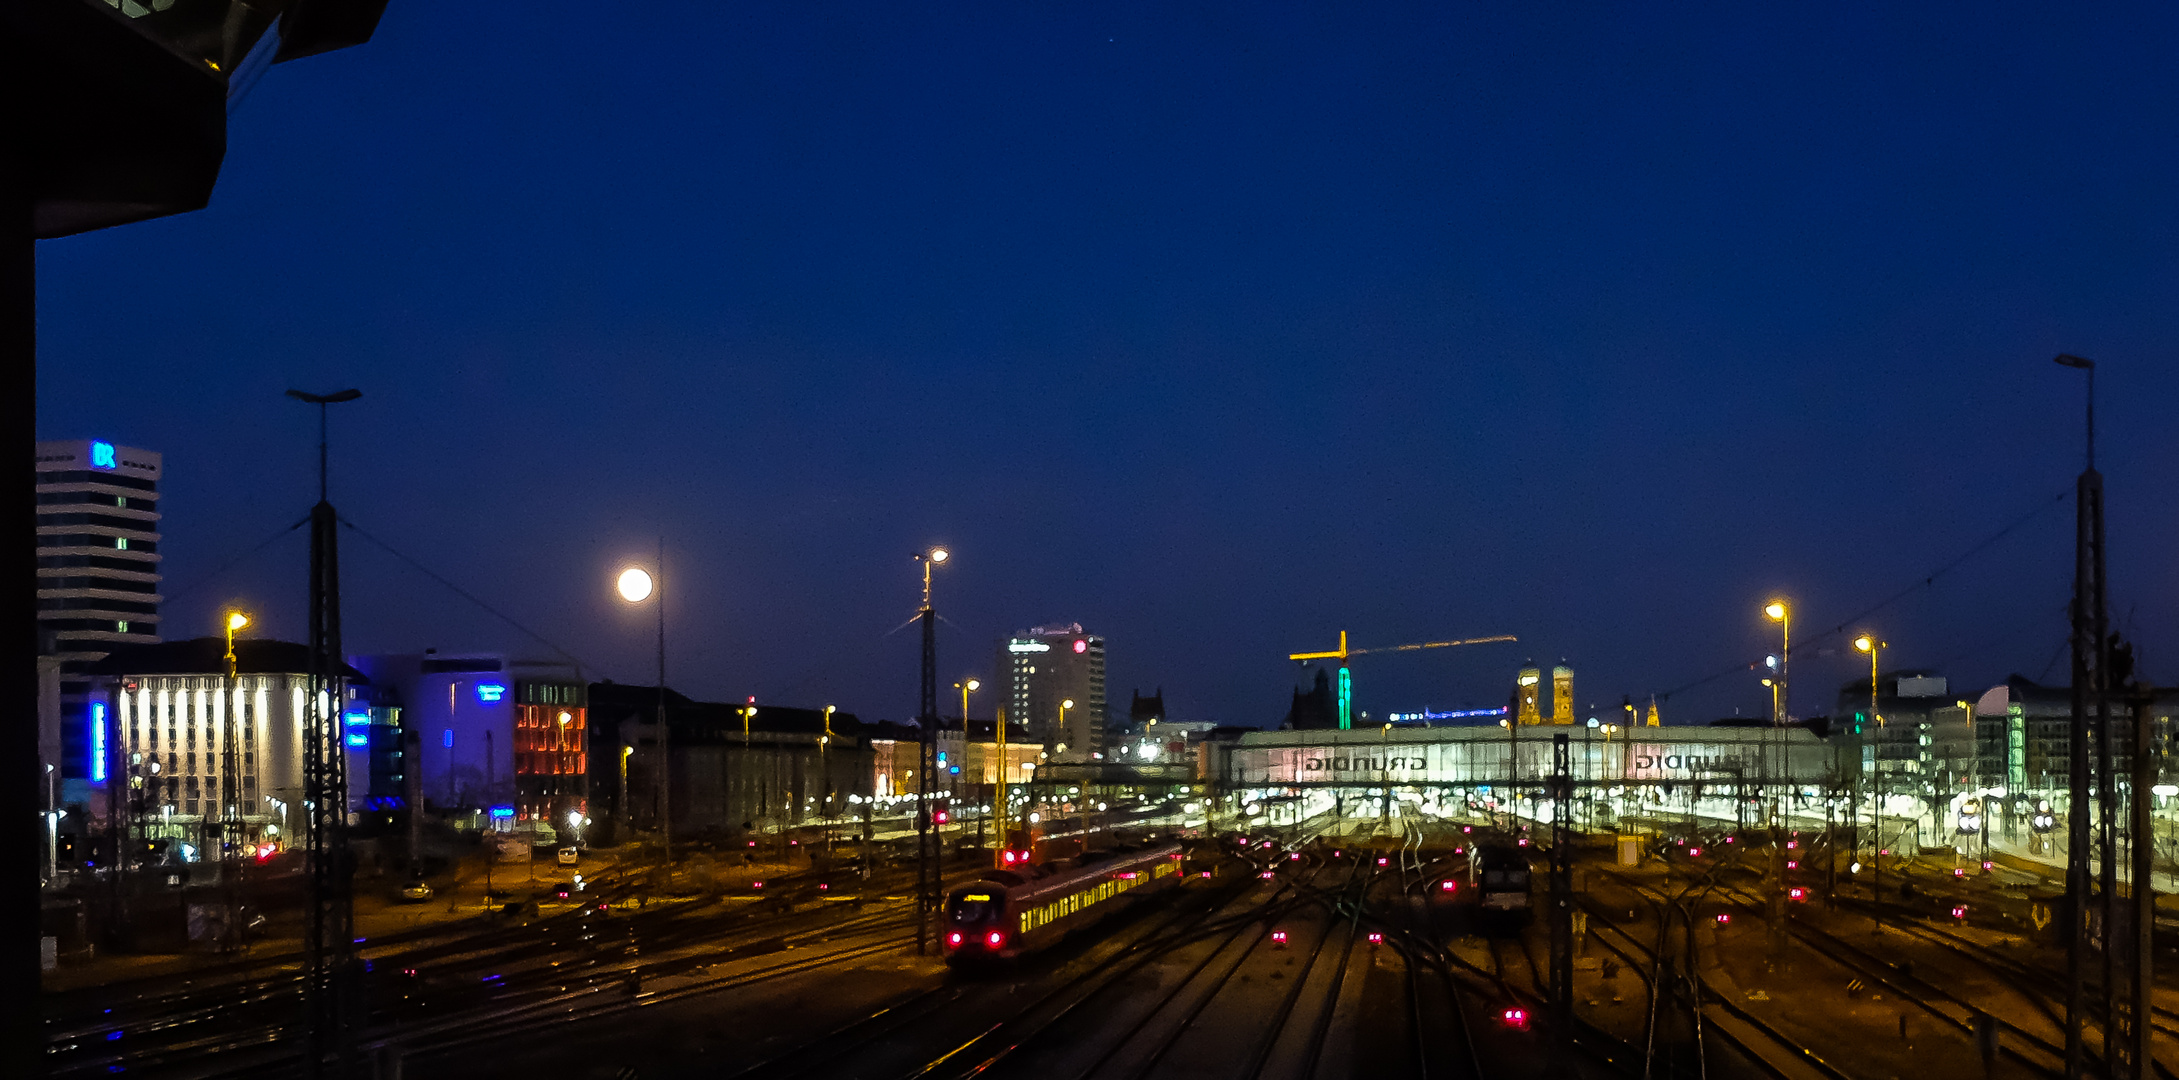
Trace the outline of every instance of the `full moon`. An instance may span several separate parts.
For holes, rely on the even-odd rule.
[[[645,571],[639,568],[629,568],[622,572],[617,581],[618,592],[623,599],[631,603],[640,602],[648,598],[653,590],[653,582],[651,576]]]

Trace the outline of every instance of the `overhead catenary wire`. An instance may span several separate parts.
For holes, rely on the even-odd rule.
[[[2074,494],[2069,487],[1998,530],[1914,582],[1850,617],[1831,629],[1817,632],[1794,644],[1793,651],[1807,650],[1818,642],[1846,634],[1849,627],[1923,589],[1933,587],[1936,581],[2051,509],[2063,503]],[[1655,695],[1660,701],[1718,680],[1763,666],[1763,661],[1758,660],[1732,666]]]
[[[581,669],[597,670],[596,665],[589,665],[569,651],[431,569],[416,559],[398,550],[343,516],[338,519],[341,525],[395,557],[466,600],[558,653]]]
[[[229,560],[210,572],[200,576],[181,588],[165,594],[166,601],[170,602],[178,597],[186,595],[209,584],[279,540],[308,523],[307,515],[270,536],[254,546]]]

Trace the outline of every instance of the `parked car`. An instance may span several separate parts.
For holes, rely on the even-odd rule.
[[[578,848],[571,846],[560,848],[557,853],[557,865],[565,867],[570,867],[580,865],[580,852]]]
[[[421,880],[410,881],[399,890],[400,899],[405,902],[419,903],[431,900],[434,894],[432,888],[425,882]]]

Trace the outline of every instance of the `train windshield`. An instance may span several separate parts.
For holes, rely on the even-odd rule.
[[[950,905],[950,921],[956,925],[976,925],[996,920],[1000,913],[1003,898],[995,893],[964,893],[953,896]]]

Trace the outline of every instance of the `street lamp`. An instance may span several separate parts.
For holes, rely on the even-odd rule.
[[[1782,623],[1782,647],[1779,655],[1777,697],[1779,702],[1774,706],[1774,725],[1782,726],[1786,718],[1786,712],[1790,707],[1789,675],[1790,665],[1790,609],[1785,600],[1772,600],[1763,610],[1769,619]]]
[[[980,680],[968,677],[965,681],[954,683],[954,688],[960,691],[961,700],[963,745],[961,751],[964,763],[969,760],[969,746],[972,740],[969,731],[969,695],[980,688]],[[987,811],[984,816],[978,818],[978,844],[980,848],[983,844],[984,818],[989,816]]]
[[[656,607],[657,742],[660,767],[656,780],[665,871],[670,884],[673,860],[671,838],[670,793],[670,728],[667,722],[665,668],[666,664],[665,611],[662,587],[665,547],[662,535],[659,540],[655,574],[638,566],[627,567],[618,575],[616,586],[619,596],[630,605],[652,600]],[[622,763],[624,792],[626,762],[624,753]],[[629,809],[624,805],[622,811],[625,816]]]
[[[918,956],[924,952],[931,920],[940,906],[938,892],[943,883],[937,861],[939,839],[930,821],[931,774],[935,770],[936,732],[938,721],[935,628],[936,619],[931,593],[933,567],[950,559],[950,552],[942,547],[933,547],[912,556],[922,564],[922,602],[916,617],[921,621],[921,665],[918,710],[918,750],[917,825],[918,857],[916,939]]]
[[[1883,852],[1881,835],[1883,800],[1876,756],[1872,754],[1869,781],[1872,790],[1873,824],[1872,896],[1881,900],[1881,857]],[[1880,728],[1885,724],[1878,710],[1878,689],[1880,654],[1889,644],[1865,632],[1854,640],[1855,648],[1868,654],[1871,662],[1869,721]],[[1872,908],[1872,917],[1881,929],[1881,907]]]
[[[250,621],[246,614],[239,611],[230,611],[224,620],[226,639],[226,650],[225,659],[229,667],[229,675],[231,679],[237,676],[237,660],[234,650],[234,638],[235,632],[249,625]]]

